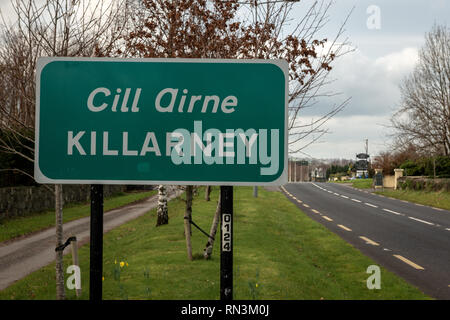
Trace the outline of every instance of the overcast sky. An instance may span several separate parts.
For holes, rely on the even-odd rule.
[[[315,158],[339,158],[354,159],[356,154],[364,151],[365,139],[369,140],[369,153],[373,156],[388,148],[390,139],[384,126],[389,124],[390,115],[397,107],[400,100],[399,85],[402,79],[412,71],[418,59],[418,51],[423,44],[425,33],[431,30],[434,23],[450,26],[450,0],[337,0],[330,12],[330,20],[321,33],[320,37],[329,38],[334,36],[350,10],[354,9],[346,25],[346,36],[355,50],[336,61],[331,76],[335,81],[326,90],[342,93],[337,97],[318,101],[317,106],[301,114],[300,121],[309,122],[324,114],[334,104],[351,96],[351,101],[344,110],[326,124],[331,133],[321,138],[319,142],[304,149],[305,153]],[[297,6],[292,17],[300,19],[304,16],[305,10],[314,0],[305,0]],[[368,28],[367,21],[374,17],[374,8],[379,10],[379,28]],[[0,0],[0,8],[7,17],[10,12],[8,8],[9,0]],[[301,152],[296,157],[306,157]]]
[[[356,50],[348,54],[337,61],[332,72],[332,78],[337,80],[329,87],[332,91],[343,93],[340,97],[318,101],[318,107],[303,113],[302,120],[307,121],[322,114],[333,104],[347,97],[352,98],[346,108],[326,124],[332,133],[321,138],[320,142],[305,148],[304,152],[316,158],[341,158],[354,159],[356,154],[365,151],[365,139],[369,139],[369,153],[373,156],[383,150],[387,150],[390,140],[387,130],[383,125],[389,124],[390,115],[398,106],[400,99],[399,84],[404,77],[412,72],[418,60],[418,51],[423,44],[425,33],[431,30],[434,23],[450,26],[450,0],[338,0],[330,13],[331,20],[323,31],[326,38],[334,35],[350,10],[355,8],[346,25],[346,35]],[[367,20],[374,14],[372,5],[379,9],[380,23],[379,29],[368,29]],[[300,18],[303,12],[300,6],[296,14]],[[300,152],[297,157],[306,157]]]

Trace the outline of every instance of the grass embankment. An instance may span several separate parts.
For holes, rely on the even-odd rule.
[[[363,189],[372,189],[373,179],[354,179],[356,180],[352,180],[352,185],[354,188]]]
[[[443,209],[450,210],[450,192],[441,191],[439,192],[430,191],[402,190],[385,189],[381,191],[375,191],[376,194],[380,194],[385,196],[407,201],[411,202]],[[351,181],[353,187],[360,189],[371,189],[372,187],[373,179],[359,179]]]
[[[443,209],[450,210],[450,192],[440,191],[442,192],[428,192],[424,191],[404,190],[390,190],[386,189],[382,191],[376,191],[375,193],[394,198],[411,202],[425,205]]]
[[[279,192],[269,192],[260,188],[258,199],[252,198],[252,187],[235,187],[234,200],[234,242],[234,296],[238,299],[428,299],[421,292],[393,274],[381,268],[381,290],[370,290],[366,288],[367,267],[375,263],[320,224],[309,218]],[[104,239],[104,268],[103,297],[109,299],[219,299],[219,278],[220,258],[216,241],[212,259],[205,261],[200,257],[207,239],[194,227],[192,234],[194,261],[187,261],[183,224],[184,203],[180,198],[169,202],[169,225],[155,227],[156,214],[154,210],[105,234]],[[54,263],[28,276],[0,293],[0,299],[55,299]],[[193,208],[193,220],[208,231],[216,206],[218,188],[212,191],[212,201],[206,202],[202,193],[195,197]],[[82,274],[83,300],[88,298],[89,278],[89,246],[83,246],[79,252]],[[68,299],[75,299],[75,291],[66,290]],[[65,257],[65,267],[72,263],[69,255]],[[124,266],[119,265],[123,260]]]
[[[8,240],[47,228],[55,225],[55,210],[50,210],[42,213],[37,213],[24,217],[11,218],[0,221],[0,242]],[[157,193],[157,191],[148,191],[146,192],[120,193],[104,199],[104,212],[108,211],[146,198]],[[90,204],[67,204],[63,209],[63,222],[65,223],[77,219],[89,216],[90,214]]]
[[[362,189],[372,189],[373,179],[356,179],[354,180],[336,181],[332,181],[332,183],[346,184],[350,185],[355,188]]]

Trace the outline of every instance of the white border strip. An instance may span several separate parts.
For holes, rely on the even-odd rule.
[[[287,183],[288,167],[288,124],[289,66],[287,61],[280,59],[269,60],[267,59],[207,59],[165,58],[99,58],[77,57],[41,57],[37,60],[36,69],[36,97],[35,120],[35,145],[34,178],[38,183],[57,184],[130,184],[145,185],[152,184],[175,185],[218,185],[255,186],[280,186]],[[284,151],[284,166],[283,171],[279,177],[274,181],[266,182],[249,181],[244,182],[224,181],[171,181],[149,180],[116,180],[94,179],[52,179],[45,176],[41,171],[39,167],[39,133],[40,111],[40,83],[41,73],[46,65],[55,61],[120,62],[140,63],[138,62],[157,63],[163,62],[168,63],[224,63],[265,64],[272,64],[280,68],[284,75],[285,79],[285,121],[284,136],[285,140]]]

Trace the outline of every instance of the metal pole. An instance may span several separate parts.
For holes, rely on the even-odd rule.
[[[290,170],[291,172],[290,167],[290,162],[288,159],[288,182],[290,182]]]
[[[295,161],[294,164],[294,182],[297,182],[297,161]]]
[[[223,301],[231,301],[233,298],[233,186],[220,186],[221,198],[220,197],[221,204],[221,247],[220,270],[220,299]]]
[[[103,248],[103,185],[91,185],[91,206],[90,229],[90,301],[102,301],[102,280]]]

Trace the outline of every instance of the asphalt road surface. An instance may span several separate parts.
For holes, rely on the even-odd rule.
[[[319,222],[351,244],[380,265],[393,272],[417,287],[425,293],[437,299],[450,299],[450,211],[425,206],[374,194],[347,186],[333,183],[291,183],[282,187],[288,198],[312,218]],[[381,278],[381,290],[384,282]]]

